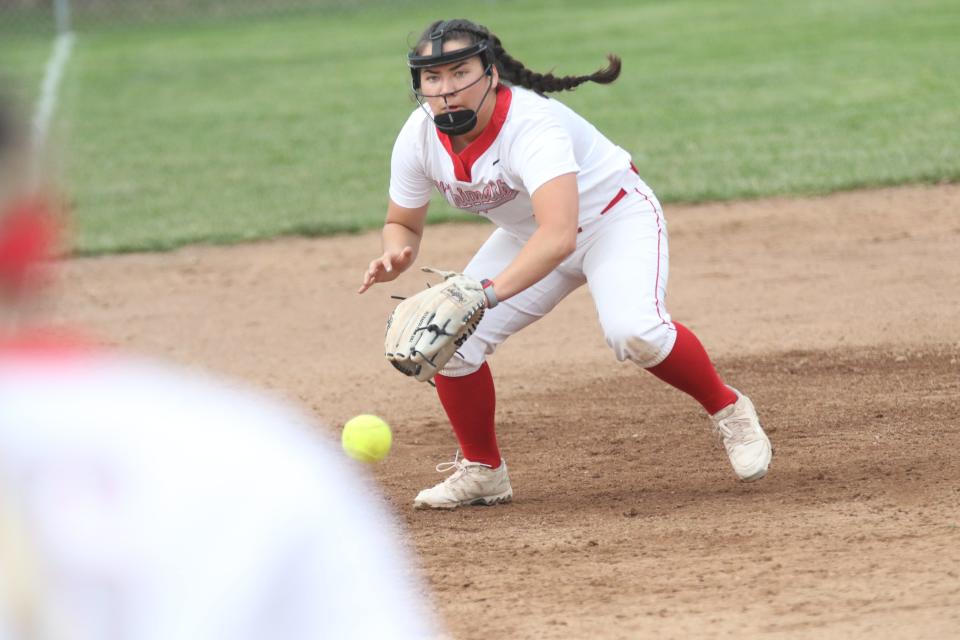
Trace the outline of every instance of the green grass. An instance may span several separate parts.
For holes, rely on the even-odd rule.
[[[288,234],[325,234],[375,228],[383,222],[392,140],[411,109],[404,58],[408,37],[436,17],[468,16],[496,30],[511,53],[532,68],[580,74],[600,66],[607,51],[624,57],[624,73],[614,86],[587,85],[560,97],[633,154],[644,178],[665,202],[814,194],[858,187],[960,179],[960,5],[949,0],[815,0],[808,2],[685,0],[670,2],[464,2],[430,3],[190,23],[88,27],[79,33],[62,94],[60,129],[68,190],[75,204],[79,253],[164,249],[195,242],[225,243]],[[13,60],[3,57],[17,81],[32,76],[48,40],[35,35]],[[432,220],[464,217],[436,201]]]
[[[39,35],[35,34],[9,33],[0,28],[0,92],[9,99],[14,99],[17,109],[29,112],[32,108],[40,89],[44,68],[52,46],[52,34]]]

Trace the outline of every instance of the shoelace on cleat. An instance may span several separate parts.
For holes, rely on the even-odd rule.
[[[444,473],[456,469],[454,473],[443,481],[450,482],[459,478],[468,470],[468,467],[461,458],[459,448],[455,455],[454,460],[437,464],[435,468],[437,472]],[[485,467],[489,468],[489,466],[482,463],[471,463],[469,466]]]
[[[715,431],[723,440],[725,446],[732,446],[742,444],[747,444],[753,440],[750,436],[755,435],[755,430],[749,418],[735,418],[732,417],[719,421],[715,425]]]
[[[443,473],[451,470],[458,467],[462,467],[462,463],[460,461],[460,453],[459,448],[455,454],[454,460],[449,462],[445,462],[437,464],[435,468],[437,472]]]

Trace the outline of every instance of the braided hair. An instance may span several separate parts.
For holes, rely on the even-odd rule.
[[[595,82],[601,84],[609,84],[617,79],[621,70],[621,60],[617,55],[607,54],[609,65],[589,75],[577,76],[556,76],[551,73],[540,73],[530,70],[521,62],[510,55],[504,48],[499,38],[485,27],[464,19],[458,19],[447,21],[436,21],[430,24],[421,35],[413,49],[415,53],[423,51],[429,44],[431,34],[442,24],[446,22],[442,41],[455,40],[464,40],[470,45],[486,40],[494,55],[494,60],[501,78],[512,85],[518,85],[532,90],[541,95],[552,92],[571,90],[586,82]]]

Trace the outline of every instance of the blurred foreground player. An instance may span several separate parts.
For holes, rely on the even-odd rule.
[[[293,409],[246,389],[193,372],[121,356],[72,340],[37,336],[21,313],[37,292],[33,272],[52,237],[46,208],[31,194],[24,200],[10,177],[18,135],[0,101],[0,156],[8,169],[0,201],[0,439],[0,640],[53,639],[218,640],[394,638],[403,640],[438,637],[423,604],[423,590],[404,557],[398,532],[377,500],[376,491],[336,449],[315,437],[307,421]]]

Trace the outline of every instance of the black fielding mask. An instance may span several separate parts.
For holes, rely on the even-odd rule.
[[[434,123],[438,130],[448,135],[462,135],[468,133],[476,126],[478,119],[478,113],[490,91],[492,84],[492,76],[490,76],[488,86],[476,110],[466,109],[443,113],[433,116]],[[469,88],[483,80],[483,74],[477,80],[458,90],[462,91]],[[424,108],[421,102],[420,107]]]
[[[434,123],[438,130],[448,135],[453,136],[462,135],[471,131],[476,126],[478,119],[477,111],[466,109],[453,112],[444,113],[434,117]]]
[[[489,86],[476,110],[465,109],[436,115],[433,120],[438,130],[448,135],[463,135],[472,130],[476,125],[478,117],[477,113],[488,95],[493,82],[492,69],[494,63],[493,54],[488,40],[484,40],[454,51],[443,53],[443,39],[446,32],[456,30],[456,27],[449,26],[451,21],[443,21],[430,34],[430,52],[426,55],[408,54],[408,62],[412,77],[412,89],[419,104],[426,111],[422,101],[420,70],[426,68],[448,64],[479,56],[484,68],[484,75],[489,77]],[[457,91],[462,91],[481,81],[483,76],[476,81]]]

